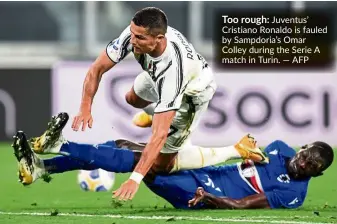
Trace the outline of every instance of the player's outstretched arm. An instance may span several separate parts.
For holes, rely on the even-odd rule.
[[[195,197],[188,202],[190,208],[196,205],[201,202],[205,203],[208,208],[219,209],[263,209],[270,208],[268,201],[264,193],[249,196],[242,199],[237,200],[225,197],[217,197],[209,193],[205,192],[203,188],[199,187],[195,193]]]
[[[135,168],[134,172],[140,173],[141,175],[145,176],[154,163],[165,143],[167,138],[169,129],[173,119],[176,113],[175,110],[159,113],[154,114],[152,128],[152,135],[149,141],[145,147],[139,162]]]
[[[123,183],[120,188],[113,192],[114,196],[112,197],[117,197],[121,200],[129,200],[133,198],[139,187],[140,183],[144,177],[148,172],[154,163],[166,141],[169,129],[169,128],[176,113],[174,109],[169,111],[160,113],[156,113],[153,118],[152,135],[149,141],[145,147],[142,153],[141,157],[130,178],[130,179]]]
[[[116,63],[111,60],[108,56],[105,49],[97,58],[93,64],[90,67],[87,73],[83,86],[82,99],[80,107],[80,110],[78,114],[74,119],[72,125],[72,129],[76,131],[82,126],[82,131],[84,131],[87,125],[91,128],[93,121],[91,114],[91,108],[93,100],[98,88],[101,79],[103,74],[112,68]]]

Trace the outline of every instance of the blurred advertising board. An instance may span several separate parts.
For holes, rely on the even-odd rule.
[[[292,145],[297,146],[318,140],[325,141],[336,146],[337,120],[337,91],[335,87],[337,82],[337,73],[333,72],[272,72],[274,71],[256,73],[215,71],[218,87],[217,91],[198,129],[192,136],[192,143],[204,146],[217,146],[233,144],[245,134],[250,133],[254,135],[261,146],[265,145],[276,139],[281,139]],[[93,104],[94,127],[84,132],[73,132],[70,127],[70,121],[65,130],[65,136],[71,140],[83,142],[96,143],[111,139],[124,138],[136,141],[147,141],[151,130],[138,128],[132,125],[131,119],[138,110],[131,107],[125,101],[125,93],[131,88],[134,79],[141,71],[140,66],[134,62],[125,61],[120,64],[103,76],[101,83]],[[90,63],[84,62],[63,62],[56,65],[53,69],[52,81],[53,85],[53,113],[67,111],[73,117],[78,111],[81,98],[83,82]]]
[[[47,123],[50,118],[51,110],[51,82],[50,77],[51,69],[0,69],[0,141],[12,141],[12,137],[18,129],[23,130],[31,137],[32,136],[40,135],[47,126]]]

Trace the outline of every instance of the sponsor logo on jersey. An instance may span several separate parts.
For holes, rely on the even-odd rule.
[[[297,197],[292,201],[287,205],[293,205],[299,202]]]
[[[281,174],[277,179],[279,182],[284,183],[290,183],[290,176],[289,178],[288,174]]]

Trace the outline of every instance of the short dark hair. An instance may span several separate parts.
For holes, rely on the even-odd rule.
[[[312,143],[310,148],[309,149],[317,151],[324,162],[324,164],[321,171],[323,172],[325,170],[332,164],[334,157],[334,155],[332,147],[328,144],[324,142],[319,141],[315,141],[317,142]]]
[[[144,8],[137,12],[136,13],[132,19],[133,23],[138,26],[141,26],[148,29],[150,33],[150,34],[155,35],[161,34],[165,35],[167,31],[168,21],[166,15],[163,11],[158,8],[154,7],[146,7],[148,8]]]

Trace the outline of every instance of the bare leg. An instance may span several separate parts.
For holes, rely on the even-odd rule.
[[[126,94],[125,98],[127,102],[127,103],[136,108],[144,108],[152,103],[148,101],[143,99],[136,94],[133,87],[132,87],[130,91]]]

